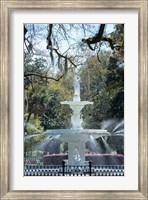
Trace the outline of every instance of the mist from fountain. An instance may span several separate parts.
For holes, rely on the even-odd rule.
[[[106,153],[110,153],[114,151],[113,150],[109,145],[104,137],[101,136],[101,138],[106,149]]]
[[[34,150],[40,150],[44,151],[45,149],[49,149],[48,151],[49,153],[53,153],[54,151],[54,149],[59,149],[60,143],[59,145],[59,141],[61,144],[61,140],[59,139],[60,137],[60,135],[55,135],[57,136],[47,136],[42,140],[43,141],[38,143],[40,144],[36,144],[34,148]]]
[[[124,129],[120,129],[122,130],[119,130],[115,132],[114,133],[115,136],[124,136]]]
[[[117,124],[115,128],[113,129],[112,133],[115,133],[117,130],[122,128],[123,130],[124,126],[124,120],[121,121],[121,122]]]
[[[111,129],[113,130],[114,128],[112,127],[115,127],[117,123],[117,120],[113,119],[107,119],[109,120],[104,120],[101,124],[101,129],[108,129],[106,130]]]
[[[27,122],[27,124],[28,128],[33,129],[31,130],[38,132],[36,133],[41,133],[41,131],[32,124]],[[24,125],[25,127],[26,125],[26,121]]]
[[[111,135],[114,136],[124,136],[124,120],[120,121],[113,119],[108,119],[110,120],[106,120],[101,123],[101,128],[104,129],[108,129],[106,130],[110,131]]]
[[[44,150],[45,149],[47,145],[50,145],[48,144],[52,141],[53,137],[49,136],[47,137],[45,137],[42,141],[42,142],[36,145],[35,145],[34,149],[37,150]]]
[[[37,134],[32,134],[34,135],[29,135],[25,136],[25,140],[31,139],[32,138],[37,137]]]
[[[89,150],[93,152],[94,153],[102,153],[102,149],[100,144],[98,143],[96,139],[94,139],[94,138],[91,134],[90,139],[90,140],[87,145],[88,145]]]

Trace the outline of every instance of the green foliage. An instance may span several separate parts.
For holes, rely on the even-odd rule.
[[[111,57],[110,60],[110,64],[108,67],[109,72],[107,78],[106,83],[106,87],[108,93],[109,91],[110,95],[110,109],[108,117],[111,118],[124,118],[124,69],[123,67],[119,67],[117,59]]]
[[[61,97],[60,93],[56,92],[57,91],[52,91],[52,93],[50,95],[50,99],[48,103],[46,112],[45,113],[41,118],[42,124],[41,124],[44,128],[45,130],[48,129],[68,128],[70,126],[67,123],[67,121],[70,117],[70,109],[69,109],[66,107],[61,106],[60,101],[61,101]]]
[[[116,24],[115,27],[115,31],[112,32],[110,36],[114,43],[116,47],[114,53],[113,51],[114,56],[119,60],[117,61],[122,61],[123,63],[124,59],[124,24]]]
[[[30,85],[32,87],[34,87],[34,84],[38,84],[42,82],[43,81],[45,81],[45,79],[40,77],[39,76],[41,76],[45,74],[47,70],[47,61],[45,59],[41,58],[34,58],[34,59],[29,55],[31,54],[27,54],[25,55],[24,64],[24,75],[25,73],[24,80],[24,87],[25,89],[29,89]],[[35,74],[40,75],[38,76],[33,76],[35,75],[29,76],[31,77],[25,76],[28,74]]]
[[[124,118],[124,71],[123,67],[119,67],[118,60],[114,57],[109,57],[111,58],[107,62],[103,61],[102,63],[99,63],[96,58],[97,57],[92,57],[91,59],[87,61],[85,66],[82,68],[81,73],[81,95],[83,100],[89,100],[94,102],[93,106],[90,109],[90,106],[83,109],[83,114],[85,122],[85,127],[88,128],[99,128],[100,126],[100,122],[106,119],[113,118]],[[103,57],[102,55],[102,60],[106,60],[106,55]]]
[[[34,118],[33,114],[30,118],[29,122],[28,123],[28,127],[27,132],[30,134],[36,134],[43,133],[44,130],[42,126],[41,127],[41,122],[39,118]],[[28,114],[29,113],[25,113],[24,117],[27,118]]]

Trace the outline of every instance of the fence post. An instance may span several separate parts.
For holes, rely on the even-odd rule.
[[[91,173],[92,163],[93,162],[89,161],[89,174],[91,177]]]
[[[63,159],[62,164],[62,174],[64,177],[65,173],[65,161]]]

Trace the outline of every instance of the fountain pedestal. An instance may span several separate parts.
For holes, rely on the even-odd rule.
[[[86,164],[85,157],[85,143],[81,144],[83,143],[80,144],[80,143],[76,145],[73,143],[68,143],[69,148],[68,149],[68,157],[67,164],[70,165],[84,165]]]

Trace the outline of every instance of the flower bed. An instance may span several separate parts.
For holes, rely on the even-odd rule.
[[[124,165],[124,156],[121,154],[86,154],[86,161],[91,161],[92,163],[92,165]],[[66,154],[52,154],[50,155],[45,155],[43,158],[43,164],[46,165],[62,165],[62,161],[66,159],[68,159],[68,155]]]

